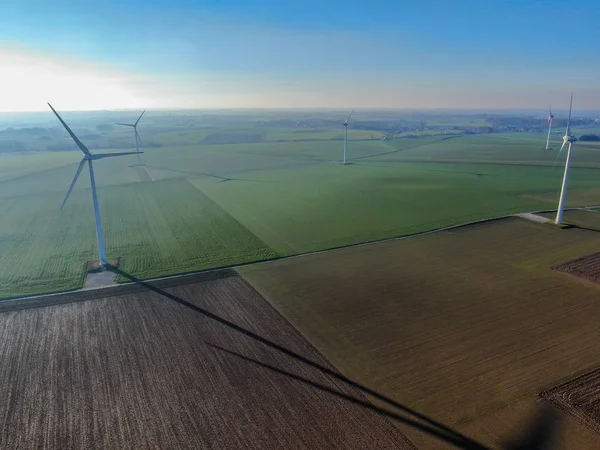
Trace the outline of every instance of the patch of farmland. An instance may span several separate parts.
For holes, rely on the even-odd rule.
[[[213,133],[203,138],[200,142],[202,144],[232,144],[251,143],[262,142],[264,139],[264,132],[216,132],[218,133]]]
[[[0,197],[29,197],[35,195],[45,195],[51,192],[63,198],[70,185],[82,156],[81,152],[71,152],[70,164],[54,165],[50,164],[44,169],[38,166],[36,170],[23,173],[16,171],[15,176],[8,180],[0,181]],[[99,187],[108,186],[140,181],[135,167],[128,167],[136,162],[135,155],[118,158],[112,158],[102,159],[94,162],[94,167],[96,182]],[[89,189],[90,183],[88,169],[82,171],[74,190]],[[41,160],[46,161],[47,156],[43,155]],[[58,201],[59,208],[63,199]]]
[[[579,189],[569,189],[567,197],[567,206],[572,207],[587,206],[600,205],[600,188],[596,187],[589,187],[591,188]],[[558,185],[556,191],[544,193],[526,194],[523,196],[552,204],[557,205],[560,191],[560,185]]]
[[[146,278],[218,267],[271,258],[277,255],[270,248],[184,178],[99,188],[100,206],[108,256],[121,258],[122,268],[139,277]],[[97,259],[97,253],[93,214],[89,187],[75,190],[62,211],[60,205],[64,192],[32,195],[1,204],[9,208],[0,223],[0,297],[23,295],[77,288],[83,285],[85,262]]]
[[[552,267],[554,270],[570,274],[583,279],[596,283],[600,283],[600,253],[596,253]]]
[[[564,211],[563,219],[565,223],[590,230],[591,231],[600,231],[600,214],[595,210],[571,210],[569,211]],[[545,217],[555,219],[556,213],[552,212],[550,213],[546,213],[540,214]],[[588,206],[594,206],[593,204]]]
[[[28,175],[33,173],[42,172],[57,167],[74,163],[79,159],[80,152],[47,152],[31,154],[0,154],[0,181],[5,181]]]
[[[498,164],[525,165],[539,165],[552,166],[556,157],[556,152],[544,150],[545,141],[519,137],[508,134],[472,135],[453,137],[446,139],[437,138],[434,142],[405,151],[396,154],[395,159],[400,160],[451,162]],[[578,152],[577,158],[573,160],[573,167],[579,167],[600,168],[600,155],[595,149],[582,147]],[[388,141],[392,146],[397,140]]]
[[[469,227],[468,232],[447,232],[248,266],[240,269],[240,273],[327,357],[344,374],[397,401],[487,444],[499,446],[521,431],[535,410],[535,400],[541,390],[600,366],[600,306],[597,287],[549,270],[552,266],[600,250],[600,234],[582,229],[562,229],[515,218]],[[562,444],[556,448],[570,448],[566,443],[578,443],[577,448],[597,448],[600,440],[580,430],[571,420],[565,417]],[[422,433],[399,426],[419,448],[435,448],[436,443]]]
[[[53,449],[162,448],[194,449],[205,448],[339,448],[350,449],[413,448],[402,434],[386,419],[369,409],[365,398],[356,390],[335,380],[329,375],[301,361],[300,357],[335,370],[299,333],[238,276],[162,289],[157,287],[121,295],[114,292],[107,298],[0,313],[0,395],[4,400],[0,413],[0,445],[2,449],[37,448]]]
[[[190,180],[234,217],[279,253],[287,255],[409,234],[465,222],[544,208],[545,203],[521,197],[521,193],[541,187],[548,190],[559,181],[551,178],[546,168],[460,164],[376,163],[367,158],[348,166],[322,164],[254,173],[256,182],[236,182],[218,183],[205,179]]]
[[[548,400],[556,406],[577,419],[589,427],[597,433],[600,433],[600,368],[575,378],[550,389],[541,392],[540,396]]]
[[[148,278],[163,275],[224,266],[272,258],[277,255],[271,249],[208,197],[187,181],[174,179],[140,185],[136,184],[129,185],[130,192],[127,198],[123,196],[123,188],[112,191],[112,195],[106,198],[106,234],[113,236],[110,246],[110,253],[120,255],[123,269],[139,277]],[[136,217],[136,213],[142,211],[143,215]]]
[[[266,134],[266,140],[271,141],[319,140],[340,140],[344,139],[344,131],[342,126],[337,129],[293,128],[287,129],[283,128],[269,128]],[[380,131],[362,130],[358,130],[348,129],[348,137],[349,141],[356,140],[364,140],[379,139],[385,134]]]

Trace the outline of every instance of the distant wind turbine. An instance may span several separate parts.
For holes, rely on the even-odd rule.
[[[97,195],[92,161],[105,158],[128,155],[139,153],[139,152],[106,153],[104,154],[92,154],[86,146],[77,138],[73,132],[56,111],[49,102],[49,106],[70,135],[73,140],[84,154],[83,158],[81,161],[61,207],[61,210],[67,201],[86,162],[89,164],[90,179],[95,219],[96,231],[98,243],[100,267],[105,268],[108,264],[106,256],[104,238],[102,230]]]
[[[348,122],[355,110],[353,109],[349,116],[348,117],[343,124],[345,128],[344,148],[343,161],[343,165],[347,164],[347,151],[348,131]]]
[[[133,127],[135,136],[136,149],[137,157],[137,165],[135,166],[142,166],[145,165],[141,163],[139,148],[139,144],[141,141],[141,139],[139,135],[137,130],[137,126],[140,120],[146,111],[144,110],[134,124],[116,123],[117,125],[128,126]]]
[[[576,141],[576,137],[570,134],[570,125],[573,97],[573,93],[571,96],[569,114],[567,126],[565,134],[563,137],[563,143],[555,161],[555,165],[564,147],[568,142],[568,148],[562,185],[558,208],[555,223],[560,225],[562,223],[564,206],[566,199],[568,181],[571,156],[573,145]]]
[[[547,118],[547,119],[549,123],[548,135],[547,139],[546,150],[549,150],[550,148],[550,139],[552,127],[552,123],[554,116],[552,113],[551,108],[551,104],[549,107],[549,114]]]

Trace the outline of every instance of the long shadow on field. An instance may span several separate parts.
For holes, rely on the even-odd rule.
[[[423,425],[392,412],[376,407],[365,402],[370,408],[374,408],[379,413],[395,419],[429,433],[443,440],[461,448],[470,449],[486,449],[487,447],[432,419],[416,411],[409,408],[390,398],[356,382],[329,368],[313,361],[284,347],[196,305],[191,302],[141,280],[116,267],[110,266],[110,270],[149,290],[167,298],[234,330],[290,357],[314,368],[369,395],[419,419],[429,425]],[[354,402],[362,402],[357,399],[353,399]]]
[[[416,421],[391,411],[376,406],[367,401],[357,398],[351,396],[339,391],[301,376],[295,374],[261,362],[257,360],[208,342],[204,342],[208,346],[243,360],[303,383],[341,398],[352,403],[360,406],[419,430],[436,437],[459,448],[468,449],[486,449],[488,448],[476,442],[464,437],[453,431],[445,432],[439,430],[431,426],[425,425]]]
[[[414,149],[428,145],[434,144],[442,141],[458,137],[459,136],[449,136],[437,140],[425,143],[420,143],[412,147],[403,148],[399,149],[395,149],[383,152],[360,156],[349,158],[352,160],[356,160],[369,158],[387,155],[398,153],[405,151]]]
[[[259,180],[255,180],[242,178],[226,177],[218,175],[202,172],[182,171],[184,170],[173,169],[162,167],[146,165],[148,167],[161,170],[174,172],[179,173],[186,175],[201,176],[205,176],[219,179],[219,182],[236,181],[240,181],[262,183],[274,183],[271,181]]]
[[[592,232],[599,233],[600,233],[600,229],[588,227],[583,226],[574,224],[568,224],[565,228],[578,229]]]

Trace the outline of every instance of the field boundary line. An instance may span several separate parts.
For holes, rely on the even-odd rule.
[[[322,253],[338,251],[350,248],[366,246],[412,238],[465,227],[513,218],[526,220],[518,215],[524,213],[513,213],[500,216],[472,221],[462,223],[394,237],[374,240],[340,246],[293,255],[268,258],[241,264],[234,264],[221,267],[181,273],[142,280],[146,283],[157,283],[166,282],[165,287],[171,287],[198,282],[235,276],[238,268],[304,257]],[[0,313],[7,311],[81,301],[102,297],[110,297],[122,295],[144,288],[136,282],[128,282],[106,287],[86,288],[23,296],[9,297],[0,299]],[[531,211],[532,214],[554,213],[557,209],[546,209],[537,211]],[[84,294],[84,299],[69,299],[61,300],[61,296],[74,296]],[[36,304],[48,297],[56,298],[56,302],[45,303],[41,305]],[[587,207],[564,208],[564,211],[587,210]]]
[[[64,304],[97,299],[98,298],[107,298],[139,292],[148,289],[135,281],[108,286],[76,289],[51,293],[20,297],[14,297],[0,300],[0,314],[11,311]],[[162,289],[167,288],[239,276],[236,271],[229,268],[218,268],[179,275],[167,276],[142,281]]]
[[[394,237],[367,241],[359,243],[343,245],[294,255],[286,256],[270,260],[260,261],[233,266],[231,268],[244,267],[249,265],[262,264],[287,259],[299,258],[316,254],[341,250],[348,248],[358,247],[371,245],[421,236],[480,224],[512,218],[524,219],[519,215],[527,213],[513,213],[510,214],[461,223],[444,227],[440,227],[424,231],[412,233]],[[555,208],[548,210],[544,210],[528,212],[530,214],[535,214],[552,213],[557,211]],[[581,210],[586,210],[587,207],[576,207],[572,208],[565,208],[564,211]]]

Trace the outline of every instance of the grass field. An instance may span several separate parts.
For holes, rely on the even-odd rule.
[[[406,239],[340,250],[245,267],[239,271],[266,298],[342,372],[371,388],[489,445],[501,446],[520,432],[535,413],[539,392],[600,366],[600,310],[598,286],[552,270],[554,266],[600,250],[600,236],[597,232],[579,228],[563,229],[514,218]],[[564,415],[558,448],[598,448],[599,438],[582,425]],[[401,430],[420,448],[437,448],[442,445],[419,432],[401,426]],[[594,218],[599,214],[577,212]]]
[[[271,258],[276,255],[272,250],[185,179],[168,179],[160,182],[132,183],[102,188],[100,196],[108,254],[122,257],[122,268],[137,276],[145,278]],[[77,189],[62,212],[59,208],[61,193],[39,194],[0,200],[2,238],[0,248],[1,255],[10,255],[13,263],[0,265],[0,296],[78,288],[82,285],[84,273],[84,261],[96,259],[97,251],[92,209],[89,189]]]
[[[7,450],[25,448],[63,449],[154,448],[169,449],[232,448],[283,448],[408,449],[412,447],[387,419],[370,410],[366,399],[356,390],[301,361],[302,357],[333,370],[327,361],[263,299],[240,278],[236,276],[163,289],[154,285],[152,289],[73,303],[0,313],[0,396],[4,399],[0,412],[0,447]],[[261,361],[311,382],[314,386],[256,364],[250,360]],[[277,350],[283,347],[297,359]]]
[[[427,136],[389,140],[354,140],[349,143],[350,166],[341,166],[342,142],[338,140],[220,144],[203,142],[214,130],[190,130],[182,127],[181,131],[157,131],[148,138],[164,147],[143,149],[147,169],[127,167],[135,161],[135,156],[97,161],[95,168],[109,257],[120,257],[124,268],[143,278],[230,265],[398,236],[464,222],[525,211],[554,208],[562,175],[561,168],[551,169],[556,152],[542,150],[538,137],[518,132],[501,135]],[[89,180],[85,172],[63,212],[59,208],[81,155],[77,152],[46,152],[0,157],[0,298],[82,287],[85,262],[96,257],[89,186]],[[600,155],[595,149],[580,148],[574,156],[568,205],[600,205],[598,182]],[[298,130],[266,128],[265,133],[302,134]],[[252,131],[241,126],[237,131],[242,134]],[[314,129],[317,134],[331,131]]]

